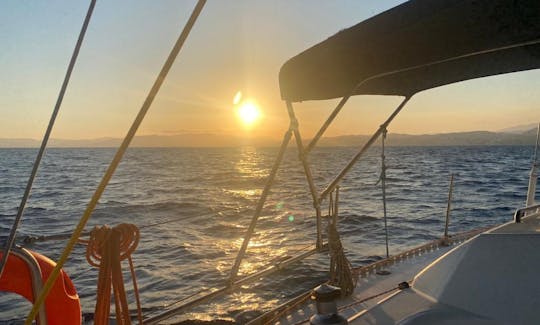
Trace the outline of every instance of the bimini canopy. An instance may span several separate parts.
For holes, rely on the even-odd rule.
[[[282,99],[293,102],[307,100],[329,99],[349,95],[367,94],[408,96],[423,90],[468,79],[539,68],[540,64],[540,0],[411,0],[345,30],[310,48],[286,62],[281,69],[279,78]]]

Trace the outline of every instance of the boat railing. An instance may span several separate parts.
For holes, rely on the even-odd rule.
[[[529,217],[533,215],[540,214],[540,204],[533,205],[533,206],[517,209],[514,215],[514,222],[517,223],[521,223],[523,218],[525,217]]]
[[[526,206],[531,206],[535,204],[535,198],[538,176],[537,170],[540,164],[538,158],[538,154],[540,142],[540,123],[538,126],[537,134],[536,143],[534,151],[534,157],[533,155],[531,170],[529,176],[529,182],[527,195]]]
[[[43,276],[40,265],[34,256],[26,249],[18,246],[14,246],[9,253],[21,259],[27,266],[31,281],[32,293],[34,297],[37,297],[42,289],[43,285],[43,281],[42,280]],[[47,318],[45,306],[41,305],[37,314],[37,324],[42,325],[47,325]]]

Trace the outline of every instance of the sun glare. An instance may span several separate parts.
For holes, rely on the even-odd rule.
[[[237,110],[237,114],[239,118],[245,126],[249,127],[251,126],[261,117],[261,113],[259,108],[254,102],[250,101],[245,101],[240,104],[240,105]]]

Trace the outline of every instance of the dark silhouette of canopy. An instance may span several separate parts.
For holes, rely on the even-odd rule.
[[[289,101],[320,100],[360,94],[396,95],[408,96],[423,90],[470,79],[512,72],[540,68],[540,0],[412,0],[398,6],[342,31],[292,58],[282,66],[279,77],[282,98]]]

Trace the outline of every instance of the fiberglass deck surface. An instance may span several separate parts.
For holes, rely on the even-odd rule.
[[[411,281],[416,274],[432,262],[450,250],[453,246],[447,247],[440,247],[422,254],[409,257],[383,269],[391,273],[387,275],[379,275],[374,271],[365,277],[359,278],[357,286],[353,295],[338,302],[338,308],[353,304],[372,296],[396,287],[400,283],[404,281]],[[315,303],[310,301],[297,310],[276,322],[276,324],[293,324],[301,322],[309,323],[309,317],[316,313]],[[365,302],[356,304],[339,312],[344,316],[348,318],[375,305],[379,301],[390,295],[394,294],[395,291]]]
[[[411,289],[407,289],[390,296],[383,302],[370,306],[368,311],[360,311],[354,316],[343,313],[349,320],[351,324],[395,324],[410,325],[439,324],[538,324],[540,320],[537,312],[539,285],[536,280],[537,271],[540,266],[540,253],[537,249],[540,239],[540,213],[536,213],[518,223],[510,222],[480,235],[452,251],[442,259],[417,275]]]

